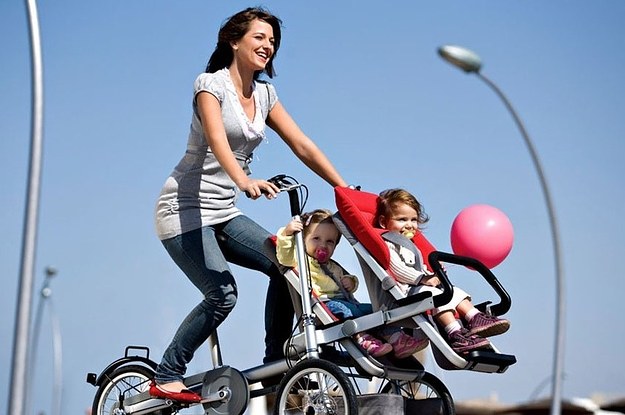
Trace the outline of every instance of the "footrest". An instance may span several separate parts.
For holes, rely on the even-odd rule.
[[[513,355],[502,354],[491,351],[476,350],[463,357],[471,364],[465,369],[483,371],[483,369],[487,367],[496,369],[487,371],[492,372],[503,373],[510,366],[517,362],[516,357]]]

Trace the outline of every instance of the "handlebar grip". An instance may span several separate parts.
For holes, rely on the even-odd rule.
[[[285,187],[285,183],[283,183],[283,179],[285,179],[286,175],[284,174],[278,174],[266,180],[266,181],[271,183],[275,185],[280,190],[281,190]],[[267,195],[269,193],[262,189],[261,190],[261,194],[263,195]],[[251,198],[250,192],[246,191],[245,192],[246,197]]]
[[[247,198],[251,198],[252,197],[251,195],[248,191],[244,191],[245,195]],[[269,193],[261,189],[261,193],[262,195],[266,195]]]

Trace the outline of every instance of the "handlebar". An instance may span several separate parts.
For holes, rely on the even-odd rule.
[[[279,174],[266,180],[275,185],[279,190],[279,192],[287,192],[289,196],[290,202],[291,216],[297,216],[301,215],[303,206],[300,205],[300,200],[298,192],[301,188],[307,188],[304,184],[298,182],[294,178],[284,174]],[[245,194],[248,198],[252,196],[246,190]],[[261,190],[262,194],[267,194],[266,192]]]
[[[493,315],[497,316],[505,314],[511,308],[511,298],[508,293],[491,271],[491,270],[478,260],[474,258],[456,255],[439,251],[434,251],[429,254],[428,258],[433,270],[439,277],[446,274],[439,262],[453,263],[451,264],[462,265],[472,268],[482,275],[482,276],[494,290],[500,298],[500,302],[489,307]]]
[[[293,179],[289,177],[284,174],[280,174],[272,177],[266,180],[271,183],[278,187],[279,191],[288,191],[302,186],[302,184],[298,183]],[[251,196],[249,192],[245,191],[246,197],[250,198]],[[266,196],[267,192],[263,189],[261,189],[261,193]]]

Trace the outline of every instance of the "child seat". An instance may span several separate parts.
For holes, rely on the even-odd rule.
[[[427,292],[407,297],[397,286],[389,272],[390,256],[389,250],[382,236],[385,230],[374,227],[378,195],[345,187],[335,187],[335,195],[338,211],[334,216],[334,220],[340,231],[353,247],[360,263],[365,281],[374,310],[391,310],[395,307],[411,304],[418,309],[425,302],[431,300],[432,305],[430,309],[448,302],[451,298],[451,291],[431,299],[431,293]],[[461,356],[450,347],[426,313],[419,313],[397,323],[405,327],[415,327],[423,331],[433,346],[433,353],[438,365],[447,370],[463,369],[491,373],[503,373],[508,367],[516,362],[515,356],[500,353],[491,342],[492,351],[474,351]],[[480,310],[488,312],[496,316],[501,315],[509,310],[511,303],[510,297],[490,270],[478,261],[474,259],[436,251],[435,247],[418,231],[412,241],[423,255],[426,266],[438,275],[442,282],[448,281],[440,262],[452,263],[467,266],[477,271],[494,290],[500,299],[500,303],[492,305],[488,302],[475,306]]]

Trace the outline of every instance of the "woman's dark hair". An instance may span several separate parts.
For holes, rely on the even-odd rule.
[[[281,36],[281,20],[262,8],[256,7],[254,8],[248,8],[230,17],[222,26],[218,34],[218,41],[216,47],[209,60],[205,72],[212,73],[229,66],[234,58],[231,46],[231,42],[237,41],[241,39],[249,29],[251,22],[258,19],[267,23],[272,26],[274,38],[274,50],[272,55],[264,70],[255,72],[254,79],[258,79],[262,72],[265,72],[272,79],[275,73],[273,66],[273,61],[277,53],[280,46]]]

